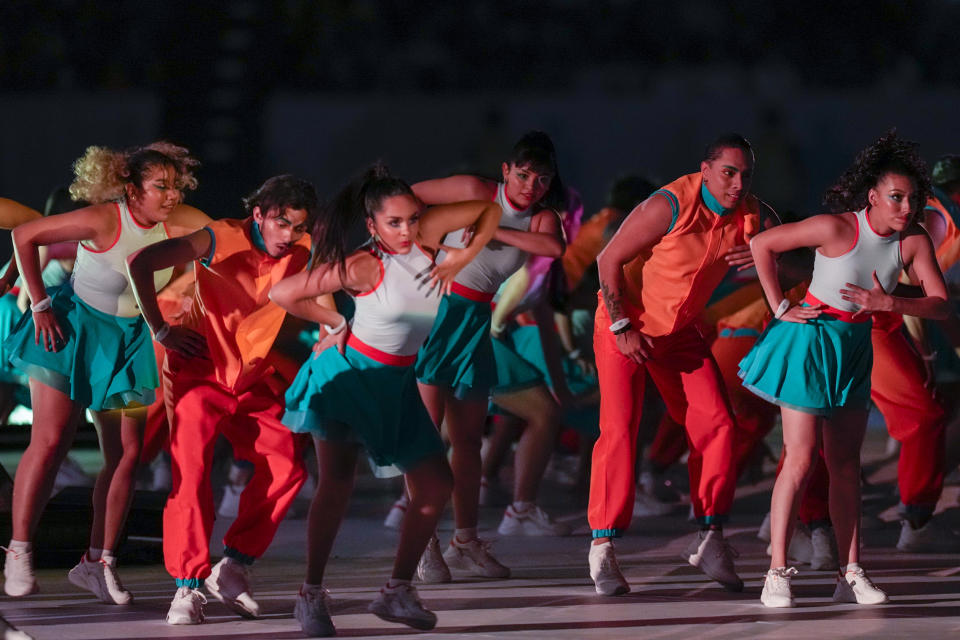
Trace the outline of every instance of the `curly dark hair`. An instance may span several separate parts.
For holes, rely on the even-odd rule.
[[[867,206],[869,190],[877,185],[883,176],[893,173],[908,177],[914,184],[915,190],[911,197],[911,211],[915,214],[922,209],[931,191],[931,186],[927,164],[919,157],[918,144],[898,137],[896,129],[892,129],[874,143],[860,152],[853,163],[833,186],[828,189],[824,196],[823,203],[833,212],[842,212],[859,210]]]

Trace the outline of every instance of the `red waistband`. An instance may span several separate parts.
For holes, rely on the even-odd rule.
[[[380,363],[392,366],[410,366],[414,364],[416,360],[416,354],[407,356],[386,353],[365,343],[351,333],[347,341],[347,345],[362,354]]]
[[[476,290],[454,282],[451,287],[452,293],[459,295],[459,296],[475,302],[488,303],[492,301],[494,297],[494,293],[489,293]]]
[[[871,320],[871,315],[869,312],[853,317],[855,312],[840,310],[824,303],[814,296],[808,291],[803,301],[811,306],[822,306],[822,314],[847,323],[863,323]]]

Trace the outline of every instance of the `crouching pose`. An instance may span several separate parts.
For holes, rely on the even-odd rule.
[[[785,455],[783,467],[776,481],[771,502],[771,563],[760,600],[768,607],[793,607],[790,579],[797,571],[786,566],[786,555],[802,497],[821,446],[830,478],[829,513],[835,531],[841,566],[833,600],[873,605],[888,601],[887,595],[870,581],[859,564],[861,496],[860,451],[867,421],[873,354],[871,343],[871,312],[887,312],[930,318],[945,318],[949,310],[946,289],[929,236],[916,223],[915,216],[925,203],[929,186],[926,169],[913,144],[900,140],[892,132],[861,152],[855,163],[826,194],[825,203],[842,214],[814,216],[801,222],[781,226],[757,235],[751,244],[760,280],[775,317],[739,366],[744,386],[781,407]],[[805,301],[793,306],[784,296],[776,275],[776,255],[800,247],[816,248],[814,271]],[[920,297],[907,298],[890,295],[903,269],[922,290]]]
[[[294,315],[326,325],[328,336],[298,374],[286,395],[287,409],[282,421],[293,431],[311,433],[315,438],[320,479],[309,513],[307,575],[296,602],[295,614],[307,636],[335,635],[322,584],[326,564],[353,487],[357,458],[362,445],[377,465],[397,465],[405,474],[410,502],[401,530],[392,576],[368,609],[379,617],[421,629],[433,629],[437,615],[423,607],[410,581],[452,490],[452,475],[443,453],[442,440],[419,395],[413,366],[418,350],[430,332],[442,295],[456,275],[491,239],[499,221],[501,207],[491,202],[463,202],[425,210],[406,183],[389,175],[382,166],[375,166],[359,181],[344,188],[314,226],[313,269],[285,280],[273,288],[271,298]],[[317,304],[316,297],[342,290],[355,298],[356,312],[350,327],[342,316]],[[440,246],[445,233],[475,224],[476,233],[468,247],[453,249]],[[347,250],[347,236],[353,222],[364,221],[372,239],[353,253]],[[445,254],[438,266],[434,260],[442,248]]]
[[[245,618],[257,617],[260,610],[250,587],[249,566],[267,549],[304,480],[302,442],[281,425],[283,385],[277,383],[268,357],[286,312],[268,299],[269,290],[280,280],[304,269],[309,259],[309,238],[305,235],[319,204],[311,184],[285,174],[271,178],[244,201],[248,218],[218,220],[188,236],[160,243],[131,256],[129,271],[142,311],[156,338],[167,350],[162,376],[164,396],[169,417],[172,488],[163,516],[163,540],[166,569],[176,580],[177,590],[166,618],[169,625],[202,623],[205,598],[198,589],[203,583],[209,593]],[[254,464],[253,476],[240,497],[239,514],[224,537],[224,558],[211,569],[208,549],[215,514],[210,478],[214,446],[220,433],[230,441],[237,456]],[[196,286],[193,304],[181,325],[170,326],[163,320],[153,285],[153,272],[195,260]]]

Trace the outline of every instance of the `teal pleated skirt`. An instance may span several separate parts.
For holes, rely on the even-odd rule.
[[[68,282],[48,292],[52,298],[52,308],[65,338],[65,343],[56,351],[48,351],[41,345],[35,344],[33,313],[23,313],[12,333],[2,345],[11,365],[29,377],[61,391],[78,404],[95,411],[147,406],[153,403],[159,382],[151,334],[142,316],[118,317],[97,310],[82,302]]]
[[[291,431],[310,434],[325,441],[355,443],[363,446],[374,464],[381,467],[395,466],[404,471],[411,469],[425,457],[444,452],[443,443],[421,400],[413,367],[383,364],[347,346],[343,355],[335,348],[329,348],[304,363],[285,395],[286,409],[282,421]]]
[[[838,408],[868,409],[870,400],[870,381],[872,366],[871,322],[849,323],[824,315],[803,324],[772,320],[752,349],[740,363],[739,375],[745,387],[757,395],[777,405],[816,415],[829,416]]]
[[[425,384],[435,385],[453,389],[455,396],[462,399],[485,399],[498,381],[490,332],[491,310],[489,303],[473,301],[455,294],[450,294],[442,298],[431,333],[419,351],[415,367],[417,380]]]

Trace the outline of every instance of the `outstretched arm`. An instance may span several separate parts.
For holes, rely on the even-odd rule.
[[[170,236],[175,237],[185,236],[194,232],[210,224],[214,220],[202,211],[194,207],[183,204],[178,204],[173,210],[167,219],[166,223],[166,227]]]
[[[17,202],[6,198],[0,198],[0,229],[11,230],[24,223],[39,219],[43,217],[41,213]],[[16,280],[19,274],[15,260],[11,260],[8,264],[7,268],[0,277],[0,295],[8,291]]]

